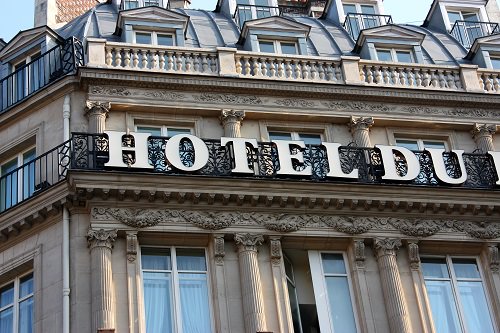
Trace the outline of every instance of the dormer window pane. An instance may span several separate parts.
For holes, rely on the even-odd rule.
[[[479,22],[479,18],[477,14],[478,13],[462,13],[463,17],[464,20],[466,21]]]
[[[392,58],[390,50],[377,50],[377,56],[379,61],[392,61]]]
[[[500,57],[494,57],[496,58],[491,57],[490,59],[492,64],[493,69],[499,69],[500,71]]]
[[[350,13],[356,13],[356,6],[353,4],[344,4],[343,6],[345,16],[346,15]]]
[[[376,14],[374,6],[368,5],[361,5],[361,13],[366,14]]]
[[[281,53],[284,54],[297,54],[297,48],[295,43],[291,43],[281,42]]]
[[[173,35],[159,34],[157,36],[157,43],[158,45],[167,46],[173,46],[174,44]]]
[[[145,0],[144,4],[146,5],[144,6],[159,6],[159,0]]]
[[[150,44],[152,43],[151,34],[152,33],[136,33],[136,43],[139,44]]]
[[[413,62],[412,56],[411,52],[407,51],[396,51],[397,59],[398,62],[404,62],[409,63]]]
[[[259,41],[259,44],[260,52],[271,53],[275,53],[274,43],[270,41]]]

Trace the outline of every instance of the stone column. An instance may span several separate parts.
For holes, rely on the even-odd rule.
[[[114,289],[112,275],[112,271],[111,256],[113,244],[117,236],[116,230],[94,229],[90,228],[87,234],[88,247],[90,248],[91,260],[91,277],[92,321],[92,332],[96,332],[99,330],[115,330],[115,304]]]
[[[89,120],[89,124],[88,129],[89,133],[103,133],[105,130],[105,122],[111,107],[110,102],[86,101],[85,113]]]
[[[401,245],[401,239],[396,239],[387,238],[383,239],[374,239],[374,249],[376,254],[382,285],[382,290],[388,316],[390,331],[392,333],[410,333],[411,329],[410,320],[399,271],[396,258],[396,252]]]
[[[353,139],[357,146],[362,147],[372,147],[372,145],[369,134],[369,129],[373,126],[374,122],[373,117],[356,117],[352,116],[349,123],[349,127],[351,132],[353,136]]]
[[[258,252],[257,247],[262,244],[264,240],[262,235],[251,234],[247,233],[237,233],[234,238],[237,246],[238,252],[243,305],[245,328],[245,333],[267,332],[266,325],[263,294],[257,255]]]
[[[495,150],[493,143],[493,136],[496,132],[496,125],[492,124],[478,124],[476,123],[471,131],[477,147],[479,149],[484,153]]]
[[[224,128],[224,137],[241,137],[241,131],[240,133],[241,123],[245,116],[245,111],[237,111],[229,109],[223,109],[219,118]]]

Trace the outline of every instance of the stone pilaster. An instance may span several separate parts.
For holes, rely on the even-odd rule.
[[[496,125],[492,124],[479,124],[475,123],[473,128],[471,132],[476,143],[477,148],[481,150],[484,153],[495,150],[493,143],[493,136],[496,132]]]
[[[237,111],[229,109],[224,109],[221,111],[220,120],[224,129],[224,137],[241,137],[241,133],[240,129],[241,127],[241,123],[245,116],[245,111]]]
[[[411,328],[409,314],[405,298],[396,258],[396,252],[402,244],[400,239],[383,238],[385,239],[374,239],[374,249],[376,254],[382,285],[383,294],[389,321],[390,333],[411,333]]]
[[[217,296],[215,304],[216,310],[214,313],[219,316],[219,320],[216,320],[216,332],[227,333],[230,331],[229,316],[229,308],[226,290],[227,283],[226,273],[224,265],[225,251],[225,234],[213,234],[211,240],[211,246],[213,253],[215,264],[215,269],[213,270],[215,277],[215,292]]]
[[[369,129],[373,126],[374,122],[373,117],[356,117],[352,116],[349,123],[349,127],[351,132],[353,136],[353,140],[357,146],[362,147],[372,147],[372,145],[369,134]]]
[[[105,130],[105,122],[107,117],[110,110],[111,104],[108,102],[90,101],[86,101],[85,113],[89,120],[89,124],[88,129],[89,133],[103,133]]]
[[[88,247],[90,248],[91,260],[91,285],[92,307],[92,332],[96,332],[101,329],[112,330],[116,329],[115,320],[115,304],[114,289],[112,275],[112,266],[111,255],[114,241],[116,240],[117,234],[116,230],[93,229],[89,228],[87,235]]]
[[[265,332],[267,331],[262,287],[257,255],[258,251],[258,246],[262,244],[264,240],[262,235],[251,234],[247,233],[237,233],[234,238],[237,246],[238,252],[243,305],[245,328],[245,333]]]
[[[126,235],[127,275],[128,276],[127,281],[128,295],[129,323],[130,333],[139,333],[139,320],[136,319],[140,317],[141,312],[139,303],[138,286],[141,284],[137,260],[138,244],[137,235],[137,231],[128,231]]]
[[[497,245],[489,245],[488,248],[488,260],[490,268],[492,272],[497,274],[500,273],[500,260],[499,249]]]

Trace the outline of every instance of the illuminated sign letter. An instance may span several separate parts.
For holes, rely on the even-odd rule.
[[[445,149],[437,148],[427,148],[424,150],[428,151],[431,156],[433,164],[436,177],[443,182],[452,185],[459,185],[463,183],[467,180],[467,173],[464,164],[462,154],[465,152],[462,150],[452,150],[451,152],[456,154],[459,164],[461,172],[461,177],[457,178],[453,178],[448,175],[445,164],[443,156]]]
[[[246,150],[246,145],[249,144],[253,148],[257,147],[257,141],[254,139],[237,138],[221,137],[221,145],[225,147],[228,143],[232,143],[232,146],[234,158],[234,167],[231,171],[235,173],[253,174],[255,172],[248,165],[248,158]]]
[[[420,165],[418,160],[416,156],[409,149],[402,147],[380,145],[376,145],[375,148],[377,148],[381,151],[382,159],[384,166],[385,175],[381,179],[388,180],[407,181],[411,181],[417,177],[420,172]],[[399,152],[405,158],[407,166],[407,172],[405,176],[400,175],[396,167],[394,156],[394,151]]]
[[[195,136],[188,134],[179,134],[170,138],[167,142],[165,149],[167,158],[171,165],[178,169],[182,171],[197,171],[203,168],[207,163],[209,159],[209,153],[208,149],[206,145],[202,140]],[[181,142],[185,139],[189,140],[193,146],[194,156],[194,160],[192,165],[186,166],[181,159],[179,148]]]
[[[322,144],[326,149],[328,159],[329,171],[326,177],[339,178],[354,178],[354,179],[358,178],[358,169],[354,168],[348,175],[342,171],[340,158],[339,153],[339,149],[342,145],[337,143],[332,143],[322,142]]]
[[[280,168],[276,173],[279,175],[287,175],[308,176],[312,175],[311,166],[308,166],[303,169],[304,170],[298,171],[293,167],[293,161],[302,164],[304,163],[303,155],[302,151],[298,151],[294,154],[291,153],[291,148],[296,147],[305,148],[305,145],[303,141],[271,140],[276,145],[278,153]]]
[[[122,143],[123,139],[123,136],[127,136],[126,132],[105,131],[104,133],[108,135],[109,139],[109,161],[104,165],[108,167],[129,167],[151,169],[154,167],[148,163],[148,147],[147,140],[150,135],[149,133],[140,133],[130,132],[128,136],[132,136],[134,139],[134,147],[124,147]],[[135,163],[128,165],[123,161],[123,154],[130,154],[135,152]]]

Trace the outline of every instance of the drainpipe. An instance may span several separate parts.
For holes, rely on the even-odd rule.
[[[70,215],[68,208],[63,205],[63,232],[62,249],[63,291],[63,328],[62,333],[70,333],[70,261],[69,252],[70,248],[69,243],[70,233],[69,229]],[[66,95],[64,99],[63,108],[63,130],[64,142],[70,139],[70,115],[71,111],[70,104],[70,96]]]

